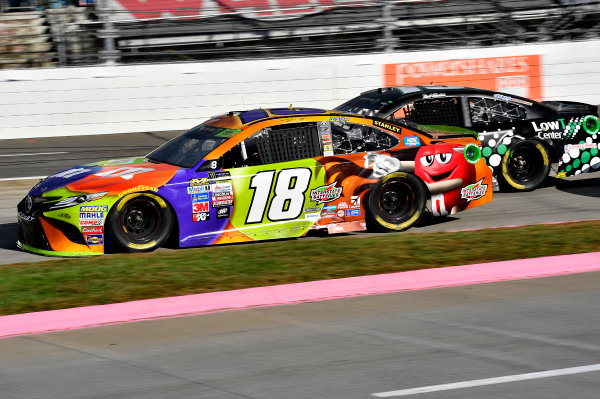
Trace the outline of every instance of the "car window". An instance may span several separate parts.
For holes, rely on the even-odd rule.
[[[399,141],[397,138],[377,128],[370,126],[350,123],[345,120],[331,121],[331,128],[333,149],[334,155],[348,154],[372,151],[379,151],[386,150],[398,145]]]
[[[527,111],[525,107],[511,102],[488,98],[470,97],[468,99],[471,119],[473,124],[483,124],[509,122],[515,120],[525,120],[527,116]]]
[[[267,164],[290,161],[314,157],[322,155],[321,143],[316,123],[303,123],[269,127],[261,130],[235,146],[223,156],[223,168],[230,168],[263,165]]]
[[[169,141],[146,156],[152,161],[165,163],[187,168],[194,166],[209,153],[229,138],[238,133],[240,130],[229,129],[202,124],[193,128],[181,135]]]
[[[444,98],[426,99],[418,100],[401,107],[387,119],[403,119],[424,125],[437,125],[462,126],[459,98],[453,97],[442,97]]]

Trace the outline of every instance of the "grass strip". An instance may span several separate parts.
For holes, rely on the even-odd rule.
[[[153,253],[108,255],[103,257],[52,260],[34,263],[23,263],[0,266],[0,311],[2,315],[129,301],[134,300],[328,279],[496,261],[596,251],[600,250],[600,220],[552,225],[543,225],[446,233],[397,233],[304,239],[162,251]]]

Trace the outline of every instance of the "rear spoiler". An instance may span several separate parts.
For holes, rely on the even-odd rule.
[[[541,103],[558,112],[573,113],[586,113],[590,114],[599,115],[599,111],[598,106],[585,103],[576,102],[568,101],[544,101]]]

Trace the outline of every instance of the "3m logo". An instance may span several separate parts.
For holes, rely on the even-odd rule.
[[[209,212],[209,202],[198,202],[193,204],[193,213],[208,212]]]

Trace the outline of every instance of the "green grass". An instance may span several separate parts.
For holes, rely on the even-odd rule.
[[[141,299],[299,282],[457,265],[562,254],[600,251],[600,221],[585,222],[482,230],[478,231],[428,234],[415,233],[363,235],[292,240],[162,251],[146,254],[120,254],[89,258],[51,260],[35,263],[24,263],[0,266],[0,315],[120,302]]]

